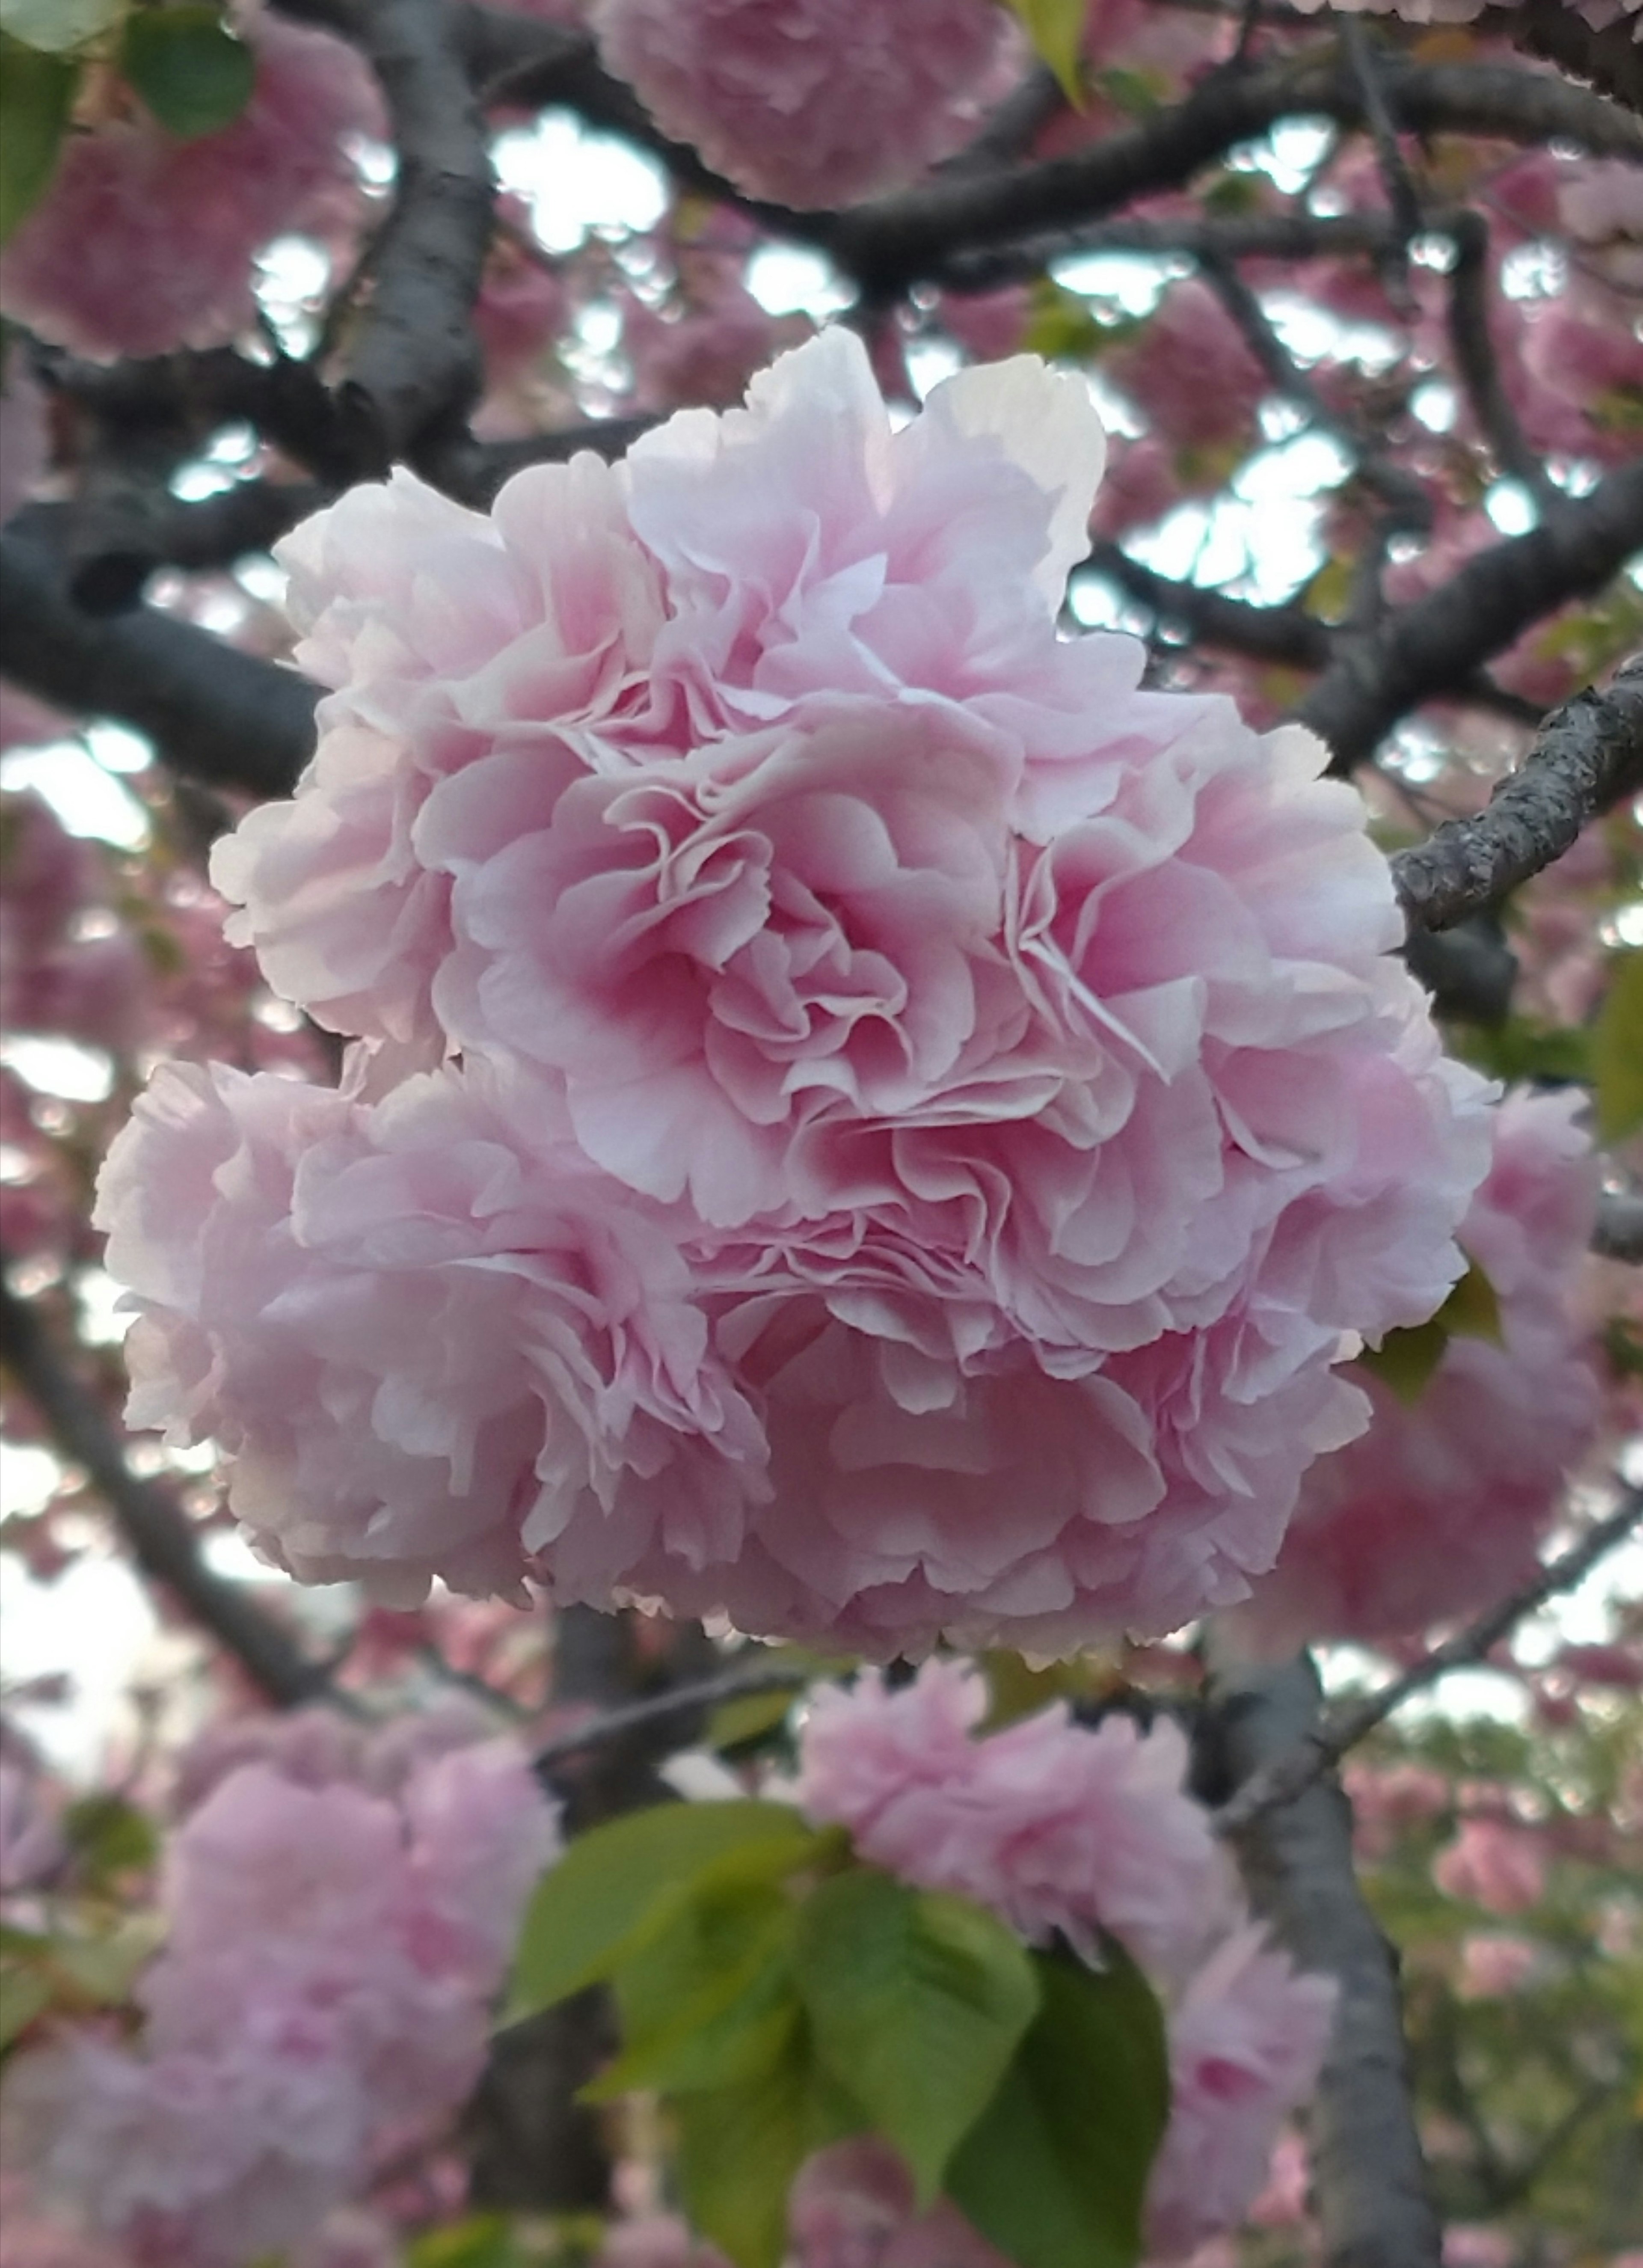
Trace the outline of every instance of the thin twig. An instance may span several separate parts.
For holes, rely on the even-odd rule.
[[[538,1772],[547,1771],[562,1760],[676,1718],[688,1718],[726,1702],[763,1693],[799,1689],[814,1675],[814,1667],[765,1663],[735,1667],[716,1676],[678,1685],[662,1693],[603,1712],[542,1745],[534,1759]]]
[[[1330,1719],[1254,1773],[1216,1812],[1213,1823],[1222,1836],[1238,1835],[1259,1815],[1292,1802],[1332,1769],[1345,1753],[1385,1721],[1403,1704],[1455,1669],[1478,1665],[1522,1621],[1554,1597],[1576,1587],[1605,1556],[1628,1537],[1643,1516],[1643,1489],[1627,1488],[1617,1508],[1522,1587],[1508,1595],[1374,1694]]]
[[[278,1622],[267,1616],[244,1584],[219,1577],[205,1564],[193,1524],[166,1487],[132,1473],[122,1439],[98,1401],[61,1355],[34,1302],[16,1296],[0,1276],[0,1336],[5,1364],[40,1413],[57,1454],[66,1462],[84,1468],[115,1519],[138,1566],[232,1655],[264,1697],[283,1708],[321,1699],[346,1707],[323,1666],[311,1660]]]
[[[1504,386],[1492,332],[1489,305],[1491,272],[1489,225],[1482,214],[1470,210],[1455,216],[1448,226],[1455,258],[1449,280],[1448,332],[1455,364],[1477,424],[1500,469],[1527,489],[1543,514],[1560,508],[1566,497],[1551,479],[1544,458],[1530,446]]]

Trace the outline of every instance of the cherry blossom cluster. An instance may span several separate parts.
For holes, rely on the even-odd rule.
[[[0,254],[0,311],[50,341],[92,358],[160,355],[181,346],[212,346],[236,336],[255,318],[256,255],[279,236],[305,233],[331,246],[350,241],[360,214],[361,186],[350,141],[382,134],[381,108],[371,75],[355,49],[339,40],[257,7],[246,11],[239,29],[255,52],[256,77],[248,107],[227,127],[187,140],[169,133],[117,79],[107,76],[97,96],[101,113],[68,137],[48,190]]]
[[[1365,1374],[1375,1416],[1367,1433],[1311,1469],[1276,1567],[1235,1615],[1239,1627],[1266,1647],[1286,1652],[1317,1635],[1385,1639],[1477,1609],[1535,1576],[1537,1546],[1557,1514],[1566,1477],[1595,1436],[1602,1399],[1573,1295],[1591,1239],[1599,1165],[1578,1121],[1582,1093],[1511,1094],[1496,1113],[1492,1163],[1460,1231],[1463,1247],[1486,1274],[1499,1305],[1499,1336],[1456,1334],[1449,1338],[1433,1377],[1411,1402],[1377,1375]]]
[[[614,73],[631,83],[659,126],[752,195],[797,207],[836,207],[910,180],[973,136],[985,107],[1019,76],[1026,50],[1007,12],[991,0],[899,0],[895,9],[862,9],[851,0],[598,0],[592,17],[604,60]]]
[[[873,1675],[813,1695],[800,1732],[797,1798],[814,1822],[846,1827],[859,1856],[917,1887],[957,1892],[986,1905],[1036,1944],[1058,1933],[1098,1962],[1101,1933],[1117,1940],[1143,1968],[1166,2003],[1173,2095],[1170,2119],[1148,2188],[1147,2242],[1160,2259],[1183,2257],[1212,2235],[1237,2226],[1264,2181],[1280,2122],[1310,2094],[1327,2044],[1336,1995],[1330,1980],[1299,1974],[1251,1920],[1204,1810],[1184,1792],[1185,1738],[1165,1719],[1143,1734],[1131,1719],[1111,1716],[1092,1729],[1072,1721],[1064,1703],[988,1734],[976,1734],[989,1701],[981,1675],[960,1662],[928,1660],[911,1684],[891,1690]]]
[[[472,1727],[397,1725],[367,1745],[301,1719],[247,1733],[239,1762],[231,1741],[195,1764],[196,1806],[169,1842],[160,1895],[166,1940],[135,1987],[144,2023],[138,2045],[81,2025],[20,2056],[7,2080],[8,2146],[41,2198],[70,2205],[91,2230],[121,2245],[135,2268],[236,2268],[313,2235],[331,2212],[365,2191],[375,2172],[439,2131],[465,2098],[482,2068],[495,1995],[531,1884],[557,1848],[555,1820],[522,1753],[510,1740],[474,1741]]]
[[[1487,1160],[1487,1088],[1441,1054],[1418,988],[1389,956],[1402,923],[1355,792],[1319,777],[1324,752],[1299,730],[1257,737],[1224,698],[1145,691],[1136,640],[1057,637],[1054,612],[1083,539],[1103,439],[1083,384],[1028,358],[961,374],[894,431],[855,338],[829,331],[756,379],[743,412],[681,414],[614,468],[589,456],[520,474],[481,517],[403,475],[352,492],[287,541],[300,664],[328,685],[319,751],[293,801],[258,808],[215,851],[213,873],[274,990],[363,1044],[335,1091],[226,1070],[163,1071],[107,1159],[99,1201],[111,1269],[135,1295],[132,1421],[218,1442],[233,1458],[231,1501],[264,1552],[306,1580],[362,1576],[385,1601],[414,1602],[433,1573],[481,1594],[540,1575],[562,1601],[634,1596],[887,1654],[955,1638],[1064,1646],[1124,1626],[1160,1631],[1234,1598],[1273,1559],[1305,1465],[1358,1430],[1367,1404],[1332,1369],[1345,1342],[1428,1315],[1462,1266],[1452,1234]]]

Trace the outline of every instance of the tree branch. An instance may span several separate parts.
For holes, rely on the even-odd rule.
[[[1567,600],[1596,593],[1643,548],[1643,465],[1642,461],[1615,468],[1580,498],[1564,497],[1536,528],[1473,556],[1445,584],[1364,632],[1338,637],[1334,661],[1295,712],[1330,745],[1334,772],[1346,774],[1370,757],[1395,724],[1420,703],[1464,684],[1481,666],[1513,644],[1531,624]]]
[[[1321,114],[1353,128],[1366,124],[1362,91],[1337,41],[1255,69],[1229,65],[1205,77],[1187,98],[1068,157],[984,176],[950,176],[835,216],[792,216],[783,225],[822,241],[846,270],[882,291],[929,279],[958,251],[1019,241],[1101,217],[1138,196],[1186,186],[1201,170],[1287,116]],[[1509,64],[1418,64],[1389,52],[1381,59],[1380,81],[1405,131],[1483,133],[1533,145],[1560,136],[1600,155],[1643,158],[1643,123],[1580,88]]]
[[[1558,509],[1565,496],[1552,481],[1543,457],[1529,446],[1502,381],[1490,323],[1490,239],[1488,224],[1481,213],[1470,210],[1454,216],[1446,225],[1455,254],[1449,282],[1448,333],[1455,365],[1477,424],[1501,471],[1523,484],[1543,513]]]
[[[1272,1753],[1241,1783],[1215,1815],[1218,1832],[1236,1837],[1257,1819],[1295,1801],[1336,1765],[1341,1757],[1410,1698],[1458,1668],[1477,1666],[1521,1622],[1552,1598],[1576,1587],[1605,1556],[1627,1538],[1643,1516],[1643,1489],[1627,1488],[1617,1508],[1526,1585],[1507,1596],[1376,1692],[1318,1727],[1312,1724],[1286,1749]]]
[[[1486,36],[1503,36],[1526,48],[1636,110],[1643,110],[1643,46],[1637,41],[1635,23],[1626,16],[1599,31],[1567,6],[1566,0],[1526,0],[1526,4],[1486,9],[1477,27]]]
[[[1331,651],[1330,633],[1323,622],[1297,606],[1264,606],[1231,597],[1220,591],[1163,576],[1132,557],[1113,541],[1098,539],[1093,544],[1084,569],[1115,586],[1123,595],[1148,608],[1160,622],[1180,623],[1195,641],[1282,666],[1316,671],[1327,665]]]
[[[77,1378],[57,1350],[34,1304],[17,1297],[0,1276],[0,1346],[6,1366],[39,1411],[59,1456],[85,1469],[112,1513],[139,1567],[230,1653],[269,1701],[284,1708],[319,1699],[339,1701],[325,1668],[308,1658],[279,1623],[266,1616],[245,1585],[217,1576],[203,1560],[194,1525],[166,1489],[130,1471],[122,1440],[95,1395]]]
[[[1633,1264],[1643,1264],[1643,1191],[1605,1190],[1600,1194],[1592,1248],[1598,1256]]]
[[[166,761],[186,777],[264,797],[289,794],[313,747],[317,688],[291,670],[239,651],[207,630],[151,609],[107,619],[86,615],[68,598],[62,568],[36,546],[15,535],[0,536],[0,674],[70,714],[111,717],[151,737]]]
[[[659,1694],[609,1709],[540,1746],[534,1759],[539,1773],[549,1773],[557,1763],[638,1732],[696,1717],[726,1702],[754,1695],[802,1688],[814,1675],[814,1668],[766,1662],[737,1666],[711,1677],[673,1687]]]
[[[495,186],[485,130],[453,17],[443,0],[303,0],[287,11],[335,31],[360,49],[376,74],[387,106],[398,168],[392,212],[363,263],[362,279],[369,284],[358,334],[336,394],[339,418],[355,457],[356,476],[384,474],[399,457],[415,462],[424,436],[460,427],[483,386],[483,360],[470,320],[490,240]]]
[[[1412,927],[1442,930],[1489,904],[1566,852],[1592,816],[1634,792],[1643,792],[1643,654],[1625,664],[1607,689],[1580,691],[1546,720],[1522,765],[1496,785],[1487,808],[1477,816],[1446,821],[1424,843],[1396,853],[1391,861],[1397,894]]]
[[[1319,1782],[1281,1808],[1263,1811],[1234,1831],[1234,1848],[1251,1899],[1303,1969],[1332,1975],[1341,1993],[1333,2033],[1310,2115],[1308,2133],[1325,2268],[1440,2268],[1441,2235],[1428,2193],[1408,2082],[1395,1956],[1362,1897],[1353,1870],[1351,1811],[1337,1785]],[[1304,1656],[1278,1668],[1212,1661],[1209,1697],[1195,1737],[1195,1783],[1199,1795],[1212,1801],[1251,1781],[1310,1738],[1320,1703],[1316,1672]]]

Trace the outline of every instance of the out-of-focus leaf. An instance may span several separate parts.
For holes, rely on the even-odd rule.
[[[0,30],[19,43],[38,52],[61,55],[89,44],[119,19],[129,0],[0,0]]]
[[[90,1885],[99,1887],[121,1872],[151,1866],[158,1853],[158,1837],[151,1822],[144,1814],[115,1794],[92,1793],[70,1805],[62,1821],[65,1837],[75,1853],[81,1879]]]
[[[1068,99],[1076,107],[1083,107],[1080,53],[1087,0],[1006,0],[1006,4],[1020,22],[1036,54],[1054,73]]]
[[[1547,1025],[1526,1017],[1512,1017],[1496,1027],[1457,1026],[1452,1034],[1455,1051],[1479,1069],[1508,1083],[1528,1080],[1582,1082],[1591,1078],[1591,1033],[1580,1027]]]
[[[1378,1347],[1363,1349],[1357,1359],[1360,1365],[1380,1379],[1404,1403],[1412,1405],[1422,1395],[1442,1359],[1451,1335],[1436,1315],[1420,1325],[1388,1331]]]
[[[163,128],[178,139],[194,139],[221,130],[243,114],[256,82],[256,60],[253,49],[232,33],[216,10],[206,6],[168,6],[137,11],[127,21],[121,53],[122,72]]]
[[[10,2047],[22,2032],[51,2003],[53,1992],[49,1977],[41,1969],[15,1963],[9,1960],[0,1962],[0,2051]]]
[[[1475,1336],[1500,1345],[1503,1335],[1499,1301],[1494,1285],[1480,1263],[1469,1256],[1467,1269],[1454,1286],[1435,1316],[1451,1336]]]
[[[1643,951],[1631,951],[1617,956],[1610,981],[1592,1030],[1591,1047],[1597,1131],[1600,1140],[1610,1144],[1622,1141],[1643,1125]]]
[[[78,65],[59,55],[40,52],[0,35],[0,244],[5,242],[43,196],[55,173],[77,86]]]

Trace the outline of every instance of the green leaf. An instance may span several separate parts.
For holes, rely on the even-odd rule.
[[[1038,1988],[1030,1958],[1013,1933],[983,1908],[957,1896],[914,1890],[873,1869],[855,1868],[822,1883],[805,1904],[799,1923],[797,1974],[821,2056],[905,2158],[915,2175],[920,2205],[932,2202],[951,2154],[988,2104],[1037,2007]]]
[[[1109,1948],[1106,1970],[1092,1972],[1062,1955],[1031,1955],[1041,1984],[1042,2005],[988,2110],[961,2145],[947,2178],[947,2194],[1019,2268],[1132,2268],[1142,2254],[1141,2218],[1147,2176],[1168,2118],[1169,2088],[1162,2014],[1136,1965],[1117,1949]]]
[[[0,2051],[10,2047],[22,2032],[49,2004],[54,1995],[48,1977],[39,1968],[18,1966],[9,1962],[0,1966]]]
[[[34,51],[60,55],[87,45],[119,19],[127,0],[0,0],[0,32]]]
[[[1434,1320],[1441,1323],[1450,1336],[1478,1336],[1498,1345],[1503,1344],[1503,1329],[1498,1292],[1484,1268],[1469,1256],[1467,1269],[1449,1292]]]
[[[98,1937],[57,1937],[51,1943],[51,1964],[56,1977],[77,1995],[97,2005],[116,2005],[126,1999],[138,1973],[153,1956],[164,1940],[165,1925],[158,1914],[131,1915],[109,1933]]]
[[[682,2095],[674,2105],[678,2139],[676,2169],[683,2206],[696,2229],[718,2245],[739,2268],[777,2268],[786,2250],[788,2193],[799,2166],[813,2151],[868,2123],[816,2064],[807,2026],[799,2024],[780,2060],[753,2079],[731,2087]]]
[[[44,195],[54,175],[77,86],[79,66],[57,55],[37,52],[10,39],[0,36],[0,244],[5,242]]]
[[[1590,1034],[1581,1027],[1544,1025],[1527,1017],[1513,1017],[1496,1027],[1470,1026],[1456,1028],[1452,1038],[1455,1052],[1484,1071],[1510,1083],[1525,1080],[1583,1081],[1591,1079]]]
[[[1436,1315],[1420,1325],[1387,1331],[1378,1348],[1365,1347],[1356,1359],[1362,1366],[1381,1380],[1400,1401],[1411,1405],[1418,1402],[1443,1358],[1451,1334]]]
[[[816,1840],[802,1816],[789,1806],[750,1800],[668,1804],[627,1815],[580,1836],[540,1883],[527,1913],[504,2021],[518,2021],[614,1973],[645,1926],[659,1918],[681,1890],[732,1852],[763,1848],[771,1862],[798,1864]]]
[[[591,2100],[604,2100],[641,2086],[676,2094],[737,2084],[780,2062],[803,2015],[793,1978],[792,1951],[798,1908],[771,1883],[751,1881],[717,1870],[677,1902],[667,1922],[645,1936],[637,1950],[619,1970],[614,1983],[623,2022],[624,2052],[585,2094]]]
[[[65,1837],[77,1855],[81,1878],[91,1887],[99,1887],[123,1871],[151,1867],[158,1855],[158,1842],[155,1829],[146,1815],[118,1796],[97,1793],[82,1799],[69,1807],[63,1822]]]
[[[181,5],[136,11],[128,20],[121,51],[121,71],[163,128],[178,139],[189,140],[220,131],[244,112],[254,89],[257,65],[252,48],[234,35],[215,9],[208,6]]]
[[[1069,101],[1077,108],[1084,107],[1080,55],[1087,0],[1006,0],[1006,4],[1020,22],[1035,51],[1054,73]]]
[[[1618,954],[1611,980],[1593,1027],[1591,1045],[1597,1130],[1600,1140],[1611,1145],[1625,1139],[1643,1123],[1643,950]]]
[[[409,2268],[513,2268],[516,2254],[509,2220],[504,2215],[490,2213],[470,2217],[457,2224],[429,2231],[413,2242],[409,2255]]]
[[[1033,287],[1030,314],[1022,336],[1023,350],[1048,359],[1084,363],[1112,342],[1081,298],[1047,277],[1040,278]]]

